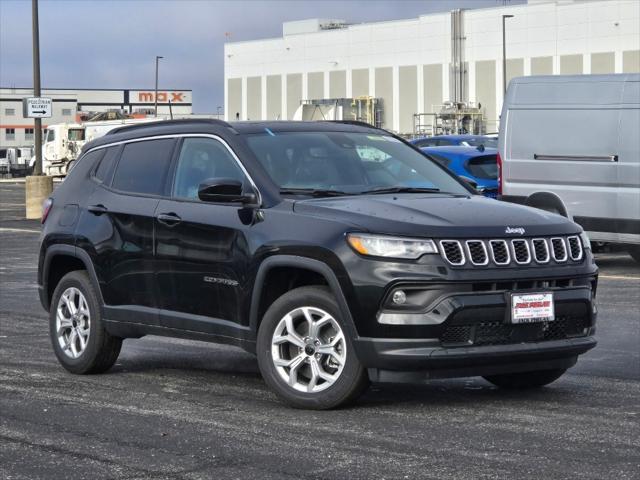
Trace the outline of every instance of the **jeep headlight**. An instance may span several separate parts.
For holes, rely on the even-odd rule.
[[[392,236],[357,233],[349,233],[347,236],[347,241],[352,248],[357,252],[363,255],[380,257],[406,259],[416,259],[425,254],[437,253],[437,247],[433,240],[428,239],[397,237]]]
[[[579,236],[582,242],[583,248],[591,250],[591,245],[590,240],[586,232],[584,231],[582,231]]]

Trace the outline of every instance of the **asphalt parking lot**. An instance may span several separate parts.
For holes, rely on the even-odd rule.
[[[36,279],[39,222],[22,220],[24,213],[24,186],[0,182],[0,479],[112,478],[175,479],[236,478],[383,479],[508,479],[640,479],[640,268],[625,254],[598,255],[600,269],[598,346],[580,359],[577,365],[553,385],[532,393],[500,391],[481,379],[442,380],[415,386],[376,385],[352,407],[328,412],[293,411],[279,402],[262,381],[254,357],[232,347],[155,337],[126,341],[116,366],[104,375],[73,376],[57,364],[49,342],[47,318],[37,299]]]

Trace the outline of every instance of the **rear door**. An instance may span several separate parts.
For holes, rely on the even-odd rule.
[[[108,319],[152,324],[157,322],[156,296],[154,277],[154,214],[161,197],[164,193],[172,152],[176,141],[172,138],[127,143],[122,147],[110,147],[94,173],[94,180],[99,184],[87,205],[91,225],[85,225],[81,231],[88,231],[87,247],[91,249],[105,302]],[[130,311],[135,311],[136,315],[132,316]]]
[[[184,138],[177,160],[171,192],[172,198],[160,200],[156,213],[156,269],[161,323],[167,327],[197,331],[239,338],[244,327],[238,325],[241,293],[246,284],[250,253],[246,233],[248,228],[246,211],[241,204],[203,202],[198,199],[198,185],[204,181],[213,178],[231,178],[241,181],[248,187],[249,181],[228,147],[217,139],[205,137]]]

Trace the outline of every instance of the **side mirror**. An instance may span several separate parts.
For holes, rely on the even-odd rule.
[[[465,176],[459,176],[460,181],[461,180],[476,193],[480,193],[477,182],[476,182],[470,178]]]
[[[237,180],[228,178],[213,178],[203,181],[198,188],[198,197],[201,201],[210,202],[238,203],[247,204],[255,203],[257,198],[254,192],[246,193],[243,192],[243,183]]]

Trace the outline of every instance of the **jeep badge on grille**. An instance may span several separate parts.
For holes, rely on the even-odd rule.
[[[508,234],[515,234],[517,233],[524,236],[525,230],[523,227],[506,227],[505,233]]]

